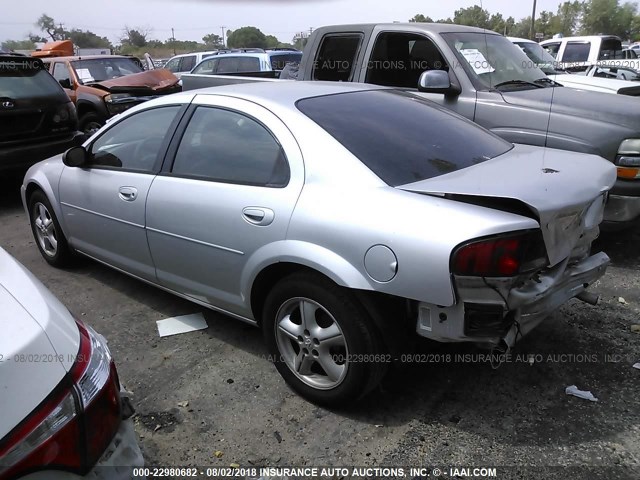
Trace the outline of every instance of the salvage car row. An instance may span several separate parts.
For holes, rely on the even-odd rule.
[[[442,342],[472,342],[505,351],[569,299],[597,301],[586,289],[605,273],[609,260],[605,253],[589,254],[603,218],[615,227],[631,225],[640,214],[640,134],[635,106],[617,97],[563,88],[535,68],[522,68],[524,54],[501,35],[456,25],[387,24],[327,27],[314,31],[300,65],[300,83],[241,77],[223,77],[230,85],[204,90],[190,88],[221,80],[213,74],[184,74],[184,92],[132,103],[110,81],[128,71],[124,64],[96,60],[58,60],[81,83],[72,87],[81,102],[80,85],[106,92],[116,115],[108,124],[90,129],[91,137],[60,155],[29,168],[20,192],[41,257],[55,267],[68,267],[78,253],[167,291],[261,328],[276,369],[296,392],[319,405],[343,405],[363,397],[379,383],[393,359],[419,336]],[[15,355],[34,353],[37,343],[63,357],[31,405],[23,405],[1,424],[0,479],[54,465],[84,475],[113,443],[126,448],[129,409],[119,395],[120,386],[104,339],[74,318],[8,256],[1,263],[12,267],[3,282],[2,306],[34,321],[30,342],[5,346]],[[63,140],[75,142],[75,110],[64,96],[51,94],[56,100],[45,114],[12,95],[4,96],[0,116],[8,126],[41,125],[44,117]],[[51,459],[54,442],[38,442],[55,429],[91,447],[84,458]],[[21,86],[51,83],[40,60],[4,57],[0,61],[17,68]],[[97,440],[74,431],[74,422],[100,415],[113,419]],[[0,363],[2,378],[17,382],[24,374],[11,363]],[[50,329],[66,329],[64,341],[42,337]],[[39,312],[25,299],[36,291],[42,298]],[[136,447],[130,448],[130,465],[141,463]],[[370,67],[390,60],[403,68]],[[43,324],[51,308],[57,316],[50,326]],[[87,366],[68,361],[75,351]],[[12,78],[3,67],[0,82]]]

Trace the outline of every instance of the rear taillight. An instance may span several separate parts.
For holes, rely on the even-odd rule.
[[[116,370],[104,338],[78,321],[80,332],[80,348],[71,371],[38,407],[0,442],[0,480],[6,480],[34,471],[54,468],[84,474],[96,463],[118,430],[120,422],[120,388]]]
[[[544,267],[547,264],[542,236],[539,232],[527,232],[518,234],[494,237],[478,240],[461,245],[454,252],[452,258],[452,271],[455,275],[483,277],[512,277],[524,272]]]

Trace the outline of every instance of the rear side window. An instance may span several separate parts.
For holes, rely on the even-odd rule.
[[[185,72],[189,71],[189,72],[195,67],[197,60],[196,56],[195,55],[191,55],[182,58],[180,67],[180,71]]]
[[[348,81],[351,79],[353,70],[355,66],[355,60],[361,44],[363,35],[359,34],[346,34],[342,35],[329,35],[324,37],[320,46],[318,55],[315,61],[312,79],[322,81]]]
[[[180,58],[173,58],[166,63],[163,68],[175,73],[179,71],[180,65]]]
[[[393,90],[355,92],[304,99],[297,103],[297,108],[322,127],[385,182],[392,186],[404,185],[449,173],[483,162],[509,151],[514,146],[475,124],[415,95]]]
[[[565,62],[584,62],[588,61],[589,54],[590,48],[590,43],[586,42],[568,42],[565,48],[562,61]]]
[[[256,57],[227,57],[225,58],[220,58],[217,73],[227,73],[250,72],[256,72],[260,71],[260,59]]]
[[[59,84],[56,81],[45,69],[41,62],[30,59],[22,59],[18,60],[0,60],[0,98],[4,97],[11,100],[32,98],[47,97],[59,95],[67,98]]]
[[[214,59],[212,60],[206,60],[200,63],[193,71],[194,74],[211,74],[215,73],[218,60]]]
[[[283,70],[287,63],[299,63],[302,58],[302,53],[279,53],[275,54],[271,54],[270,58],[271,66],[272,70]]]
[[[172,171],[176,175],[226,183],[273,187],[282,187],[288,184],[290,173],[288,164],[283,149],[273,135],[261,124],[248,116],[229,110],[211,107],[198,107],[190,120],[177,151]]]

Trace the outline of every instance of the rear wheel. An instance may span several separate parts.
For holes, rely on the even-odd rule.
[[[38,190],[31,195],[29,202],[29,207],[31,228],[39,250],[45,260],[50,264],[57,267],[64,267],[72,264],[73,257],[73,253],[69,247],[56,217],[53,209],[46,195],[42,191]]]
[[[362,397],[378,384],[386,368],[385,358],[377,330],[363,308],[349,292],[321,275],[305,272],[294,274],[280,281],[269,294],[266,300],[263,318],[263,330],[270,354],[276,367],[287,383],[302,396],[316,403],[335,406],[347,403]]]

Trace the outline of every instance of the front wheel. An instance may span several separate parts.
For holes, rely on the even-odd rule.
[[[268,295],[265,305],[263,319],[263,330],[271,357],[276,367],[287,383],[302,396],[318,404],[337,406],[351,402],[363,396],[378,384],[386,369],[385,357],[378,334],[365,310],[349,292],[321,275],[303,272],[294,274],[280,281]]]
[[[30,223],[35,240],[39,250],[45,260],[50,264],[57,267],[63,267],[70,266],[73,262],[73,253],[70,249],[50,203],[43,191],[37,190],[30,196],[29,203]]]

